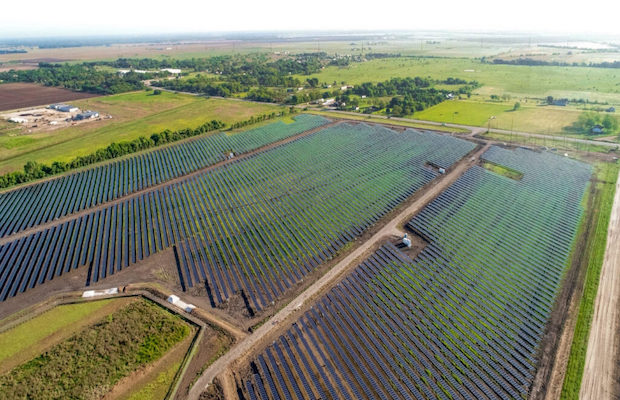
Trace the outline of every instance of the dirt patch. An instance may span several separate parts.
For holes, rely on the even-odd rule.
[[[197,351],[190,363],[186,372],[181,381],[176,397],[177,400],[186,399],[192,385],[207,367],[228,350],[233,343],[233,339],[228,335],[221,331],[208,326],[205,330],[201,341],[198,345]]]
[[[62,88],[41,86],[36,84],[28,83],[5,83],[0,85],[0,111],[10,110],[28,107],[44,105],[52,103],[65,102],[80,99],[94,97],[99,95],[82,92],[75,92]]]
[[[211,385],[210,385],[208,389],[201,393],[199,400],[225,400],[225,399],[222,387],[220,386],[218,382],[215,382]]]

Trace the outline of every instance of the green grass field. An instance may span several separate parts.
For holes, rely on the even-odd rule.
[[[68,328],[112,302],[113,300],[98,301],[64,305],[56,307],[49,311],[34,318],[7,331],[0,333],[0,363],[15,355],[24,351],[38,342],[49,336],[62,330]]]
[[[265,104],[219,99],[207,99],[202,97],[164,92],[160,95],[154,96],[147,92],[135,92],[82,100],[71,103],[83,109],[97,110],[103,115],[107,114],[112,115],[112,119],[104,119],[48,132],[17,136],[12,132],[4,134],[0,125],[0,174],[21,169],[27,161],[32,160],[48,163],[55,160],[68,161],[76,156],[88,154],[115,141],[130,140],[143,135],[147,136],[167,129],[174,130],[186,128],[194,128],[209,120],[218,119],[228,124],[248,119],[251,116],[280,110],[281,108]]]
[[[474,59],[460,58],[391,58],[389,59],[377,59],[362,63],[354,63],[346,67],[327,67],[321,73],[313,75],[322,82],[331,83],[335,81],[339,84],[343,81],[353,85],[369,81],[377,82],[397,77],[429,76],[438,80],[452,77],[478,81],[484,86],[476,91],[482,95],[498,94],[496,95],[508,94],[518,97],[544,97],[550,95],[557,97],[579,98],[620,103],[620,74],[617,70],[601,68],[538,66],[534,67],[486,64]],[[304,81],[308,76],[299,76]]]
[[[45,349],[40,353],[0,375],[0,386],[6,398],[30,398],[45,399],[68,398],[100,398],[125,377],[129,376],[135,371],[160,358],[192,332],[190,326],[178,316],[152,302],[136,299],[125,304],[84,329],[78,329],[71,335]]]
[[[489,119],[493,116],[498,116],[509,111],[513,108],[507,104],[501,104],[486,102],[462,101],[446,101],[437,105],[416,113],[411,117],[418,119],[440,122],[479,126],[487,126]],[[493,121],[494,128],[496,121]]]
[[[572,137],[593,138],[589,135],[571,133],[569,129],[578,118],[582,111],[576,108],[538,105],[534,102],[522,103],[518,110],[513,111],[514,102],[504,102],[500,103],[471,100],[455,100],[443,102],[413,115],[414,119],[488,127],[499,129]]]

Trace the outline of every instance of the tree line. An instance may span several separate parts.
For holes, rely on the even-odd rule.
[[[559,61],[548,61],[529,58],[503,59],[496,58],[492,60],[492,64],[518,65],[535,66],[555,66],[578,67],[614,68],[620,68],[620,61],[602,62],[597,63],[593,62],[588,63],[584,62],[579,63],[575,62],[571,63]],[[481,61],[491,63],[483,57]]]
[[[158,133],[154,133],[148,137],[142,136],[132,140],[112,143],[106,147],[97,150],[89,154],[76,157],[69,162],[57,161],[47,164],[29,160],[24,166],[22,171],[15,171],[0,176],[0,188],[4,188],[63,173],[75,169],[124,156],[130,154],[153,148],[209,132],[225,129],[226,124],[218,120],[212,120],[194,129],[189,128],[173,131],[167,129]],[[232,124],[228,129],[236,129],[285,115],[284,111],[278,113],[264,114],[251,117],[247,120]]]
[[[142,89],[145,88],[141,79],[150,79],[157,75],[147,75],[132,73],[121,75],[114,72],[103,71],[85,63],[81,64],[60,64],[40,63],[38,69],[28,70],[12,70],[4,72],[0,72],[0,81],[7,82],[27,82],[41,84],[47,86],[63,87],[70,90],[101,94],[113,94]]]

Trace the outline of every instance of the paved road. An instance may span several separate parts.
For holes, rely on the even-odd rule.
[[[409,218],[442,192],[476,162],[480,156],[488,147],[488,145],[483,147],[470,156],[460,162],[420,197],[360,246],[347,256],[274,316],[262,325],[259,329],[232,348],[224,355],[217,360],[204,372],[191,389],[188,396],[188,400],[197,400],[202,392],[212,383],[214,378],[228,370],[238,360],[244,357],[282,331],[286,329],[297,315],[300,305],[310,304],[330,288],[332,283],[338,280],[358,264],[361,257],[391,234],[397,231],[401,222]]]
[[[608,230],[606,250],[600,277],[599,287],[595,301],[593,318],[589,337],[584,370],[580,392],[580,399],[611,400],[617,366],[614,365],[617,348],[620,344],[620,333],[616,329],[616,323],[620,317],[620,186],[620,177],[619,175]]]
[[[496,133],[526,137],[532,138],[554,140],[560,140],[568,142],[585,144],[598,145],[613,148],[618,148],[620,145],[616,143],[584,139],[566,137],[540,134],[518,131],[513,131],[493,128],[489,131]],[[415,119],[396,117],[387,118],[387,116],[373,115],[373,118],[377,118],[416,123],[420,123],[429,125],[450,127],[453,128],[465,129],[471,131],[470,135],[481,134],[487,131],[487,128],[460,124],[444,123]],[[341,111],[330,111],[336,114],[343,114],[360,116],[360,113]]]

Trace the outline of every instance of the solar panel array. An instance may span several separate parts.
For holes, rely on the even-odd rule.
[[[47,181],[6,192],[0,194],[0,237],[4,237],[53,220],[130,194],[192,172],[226,159],[231,151],[237,155],[251,151],[266,145],[323,125],[329,122],[325,117],[303,114],[296,117],[294,123],[286,124],[280,121],[235,134],[219,133],[201,136],[195,139],[173,144],[164,148]]]
[[[339,124],[252,156],[164,187],[8,243],[0,248],[0,300],[4,300],[81,266],[89,266],[90,282],[96,282],[157,252],[175,245],[182,260],[179,266],[183,287],[206,282],[214,305],[227,300],[232,294],[243,291],[255,309],[261,309],[301,279],[405,198],[434,178],[437,173],[424,165],[431,156],[437,165],[447,168],[476,146],[470,142],[447,136],[411,131],[398,133],[385,128],[363,125]]]
[[[527,397],[537,368],[537,353],[569,256],[583,210],[581,204],[591,173],[587,164],[545,153],[491,147],[482,158],[522,172],[524,177],[518,182],[475,165],[410,221],[409,226],[431,241],[413,261],[389,243],[384,245],[314,305],[285,333],[254,359],[240,389],[246,398],[269,399],[367,398],[372,399],[514,399]]]

